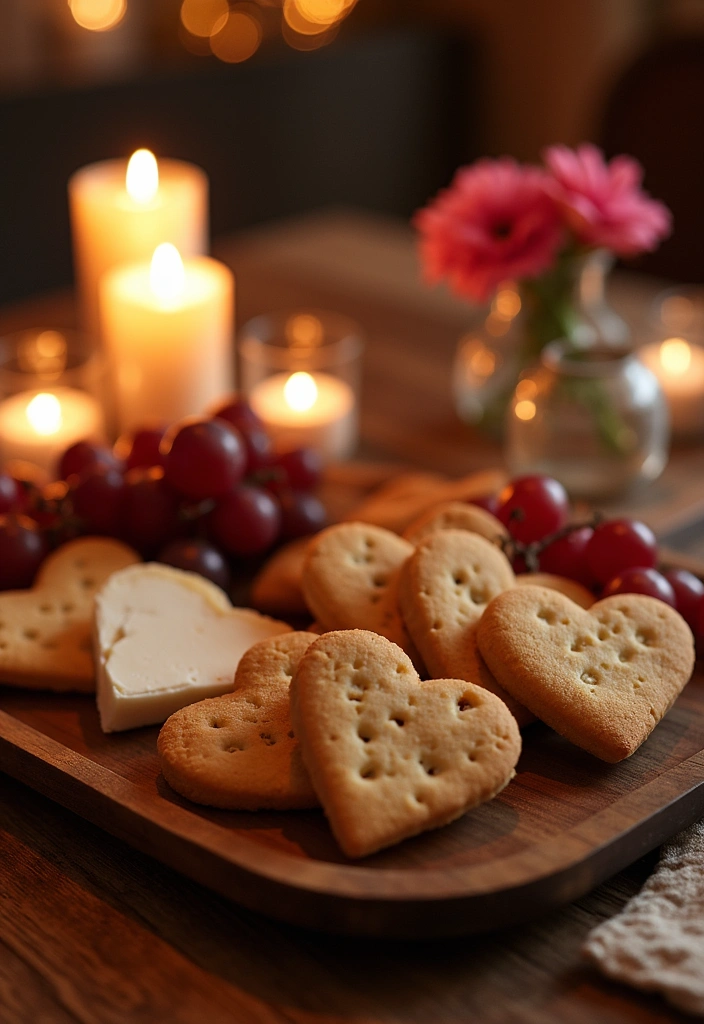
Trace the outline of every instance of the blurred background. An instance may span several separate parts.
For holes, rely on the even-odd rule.
[[[509,154],[534,161],[545,144],[592,139],[609,153],[631,152],[647,167],[646,187],[673,208],[676,230],[673,238],[639,264],[640,269],[674,279],[701,283],[704,278],[704,2],[698,0],[423,0],[17,0],[1,0],[0,11],[0,302],[71,283],[72,270],[65,182],[80,165],[110,157],[126,157],[139,146],[202,165],[211,180],[211,226],[214,237],[273,219],[331,207],[363,208],[405,218],[448,181],[457,165],[483,155]]]

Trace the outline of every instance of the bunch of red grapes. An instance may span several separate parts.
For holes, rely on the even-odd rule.
[[[516,571],[534,570],[561,575],[581,583],[600,597],[624,593],[636,593],[658,598],[673,607],[682,615],[700,642],[704,642],[704,583],[688,571],[680,569],[657,570],[658,553],[655,535],[644,523],[631,519],[601,520],[592,525],[569,525],[570,507],[567,493],[559,482],[549,477],[536,475],[515,479],[497,496],[489,497],[476,502],[498,517],[507,528],[512,538],[507,550]]]
[[[233,562],[263,554],[278,542],[316,532],[326,525],[325,508],[313,492],[320,479],[322,466],[318,452],[304,447],[277,455],[262,424],[243,399],[234,398],[209,419],[183,421],[166,430],[144,429],[120,441],[111,449],[80,441],[66,450],[57,466],[58,480],[42,488],[0,470],[0,590],[28,587],[50,548],[82,533],[118,538],[134,547],[142,556],[199,573],[228,590]]]

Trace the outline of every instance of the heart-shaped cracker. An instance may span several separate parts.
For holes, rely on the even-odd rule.
[[[198,700],[222,695],[231,689],[233,676],[242,655],[257,641],[291,631],[290,626],[249,609],[233,608],[223,590],[201,576],[156,563],[132,566],[112,576],[96,596],[95,605],[95,640],[97,671],[97,702],[102,730],[112,732],[163,722],[175,711]]]
[[[306,536],[284,545],[269,558],[252,582],[251,593],[251,604],[260,611],[277,615],[305,615],[308,611],[301,587],[301,578],[307,550],[310,538]]]
[[[516,585],[542,586],[560,592],[584,609],[590,608],[594,603],[594,596],[588,589],[578,582],[556,574],[536,572],[532,573],[519,573],[515,579]]]
[[[94,593],[112,573],[140,560],[136,553],[125,545],[110,539],[87,537],[69,542],[60,547],[44,561],[32,589],[0,593],[0,681],[13,686],[60,691],[94,692],[95,674],[91,641]]]
[[[533,720],[533,716],[506,692],[489,671],[479,652],[476,639],[477,625],[489,601],[503,591],[514,586],[515,578],[506,556],[484,537],[462,530],[438,530],[422,541],[402,569],[399,586],[399,601],[404,621],[431,675],[471,681],[497,694],[508,706],[521,726]]]
[[[410,543],[382,528],[363,523],[343,523],[325,529],[310,541],[302,576],[302,589],[310,612],[325,631],[359,628],[376,632],[402,647],[416,661],[417,653],[401,618],[398,602],[398,580],[401,567],[414,550]]]
[[[435,680],[421,682],[409,659],[398,646],[371,632],[354,630],[326,634],[311,645],[301,660],[291,685],[292,719],[306,765],[335,836],[344,852],[351,857],[361,857],[423,831],[443,825],[494,796],[511,780],[522,744],[514,717],[494,694],[460,680]]]
[[[429,509],[410,524],[403,532],[403,537],[416,545],[433,533],[440,529],[462,529],[482,536],[499,546],[502,540],[508,539],[509,533],[503,524],[492,514],[480,507],[458,501],[451,501],[442,503]]]
[[[245,810],[310,808],[319,805],[292,731],[290,716],[289,683],[302,655],[316,638],[311,633],[293,632],[255,643],[241,658],[236,672],[234,692],[187,706],[171,716],[162,728],[157,742],[163,776],[173,789],[194,802],[220,808]]]
[[[414,520],[433,506],[446,501],[467,501],[500,491],[507,479],[505,472],[491,469],[474,473],[460,479],[432,481],[419,479],[412,487],[394,488],[394,480],[390,481],[352,509],[344,519],[369,523],[400,533]]]
[[[693,636],[683,618],[663,602],[646,596],[627,594],[609,597],[584,610],[557,591],[525,585],[498,595],[487,608],[477,629],[480,651],[499,682],[548,725],[572,742],[607,762],[617,762],[633,753],[662,718],[690,678],[694,662]]]

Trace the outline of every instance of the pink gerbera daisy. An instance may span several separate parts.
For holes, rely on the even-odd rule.
[[[548,174],[536,167],[521,168],[513,159],[503,158],[498,160],[485,159],[458,171],[449,187],[415,215],[413,223],[420,233],[420,248],[426,279],[433,284],[444,278],[458,295],[485,302],[503,280],[536,277],[550,267],[563,238],[563,230],[559,212],[547,189]]]
[[[623,155],[606,162],[602,152],[593,144],[582,144],[575,151],[558,144],[547,149],[543,157],[552,175],[547,189],[563,209],[566,221],[580,242],[589,246],[607,248],[620,256],[633,256],[653,249],[671,231],[671,213],[665,205],[649,197],[640,187],[643,174],[640,164],[633,158]]]

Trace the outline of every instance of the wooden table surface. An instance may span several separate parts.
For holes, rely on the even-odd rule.
[[[214,1022],[325,1024],[500,1022],[647,1022],[688,1020],[659,999],[607,981],[580,959],[580,947],[590,928],[618,911],[651,872],[657,855],[651,854],[582,899],[531,924],[488,936],[411,944],[330,937],[275,923],[231,904],[133,850],[5,776],[0,780],[0,1021],[50,1024],[126,1022]],[[442,294],[421,288],[407,229],[369,216],[328,215],[260,230],[216,247],[237,271],[239,323],[261,311],[306,307],[331,308],[359,319],[367,333],[361,455],[403,461],[455,475],[498,463],[501,451],[456,423],[448,396],[451,359],[457,336],[468,324],[466,308]],[[660,483],[608,510],[636,511],[681,550],[704,553],[703,447],[678,449]],[[22,326],[69,326],[74,313],[66,296],[50,296],[0,312],[0,333]],[[636,321],[650,292],[640,281],[623,279],[617,294],[623,309]]]

